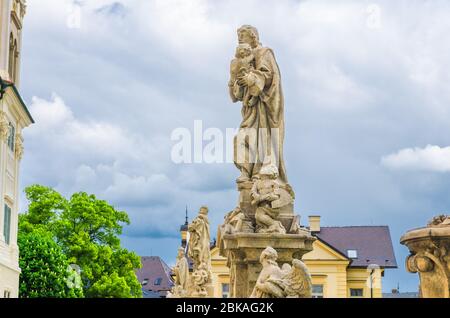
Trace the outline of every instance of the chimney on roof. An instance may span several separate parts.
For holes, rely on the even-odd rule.
[[[314,216],[309,216],[309,227],[311,232],[320,232],[320,221],[321,217],[317,215],[312,215]]]

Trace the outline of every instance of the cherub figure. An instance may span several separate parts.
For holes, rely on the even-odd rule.
[[[263,268],[252,292],[251,298],[311,298],[312,294],[312,286],[311,277],[305,264],[301,261],[297,259],[293,259],[292,266],[284,264],[281,270],[276,262],[278,257],[277,252],[271,247],[267,247],[262,253],[260,257],[260,261],[263,266]]]
[[[230,68],[230,79],[229,83],[230,93],[233,99],[233,102],[237,102],[238,100],[242,100],[244,106],[250,107],[255,105],[259,94],[261,90],[254,85],[248,87],[242,86],[238,84],[239,79],[245,77],[250,71],[254,71],[255,67],[255,58],[251,47],[249,44],[243,43],[244,44],[239,44],[237,48],[236,47],[235,59],[232,60]]]
[[[257,227],[257,232],[264,233],[278,233],[285,234],[286,230],[279,220],[277,220],[279,213],[278,203],[280,200],[280,188],[277,181],[278,175],[278,170],[275,165],[268,165],[261,168],[259,175],[255,180],[255,181],[251,191],[252,200],[252,204],[257,206],[255,215]]]

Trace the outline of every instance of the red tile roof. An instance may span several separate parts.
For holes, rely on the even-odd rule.
[[[383,268],[397,268],[396,260],[388,226],[346,226],[344,227],[321,227],[320,232],[314,233],[319,239],[338,251],[342,254],[348,257],[348,250],[357,250],[357,258],[351,260],[350,267],[366,267],[372,264],[375,264]]]
[[[165,292],[170,290],[173,285],[173,281],[171,277],[171,269],[160,257],[156,256],[142,256],[141,259],[142,268],[136,270],[136,275],[141,284],[145,281],[148,281],[147,284],[143,285],[143,290],[157,292]]]

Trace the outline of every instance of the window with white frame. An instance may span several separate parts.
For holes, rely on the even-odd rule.
[[[358,255],[357,250],[351,249],[349,250],[347,250],[347,256],[351,259],[357,259],[358,257]]]

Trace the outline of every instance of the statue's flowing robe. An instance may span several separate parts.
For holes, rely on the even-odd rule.
[[[193,260],[197,268],[203,263],[207,266],[208,270],[211,266],[210,257],[210,233],[209,229],[210,227],[208,219],[206,216],[200,214],[194,220],[189,227],[190,237],[188,249],[188,253],[189,257]]]
[[[177,261],[175,275],[176,273],[176,281],[177,285],[179,285],[185,290],[186,290],[189,276],[189,266],[186,258],[184,257]]]
[[[255,70],[250,73],[250,77],[260,92],[257,104],[254,106],[247,106],[243,105],[242,112],[243,120],[241,124],[239,132],[235,139],[235,164],[240,170],[244,169],[250,178],[258,174],[263,164],[272,163],[278,167],[279,177],[281,184],[288,184],[283,155],[283,149],[285,128],[284,117],[284,99],[282,91],[280,71],[273,52],[271,49],[260,46],[254,49],[255,63]],[[245,135],[251,130],[257,133],[257,138],[245,138]]]

